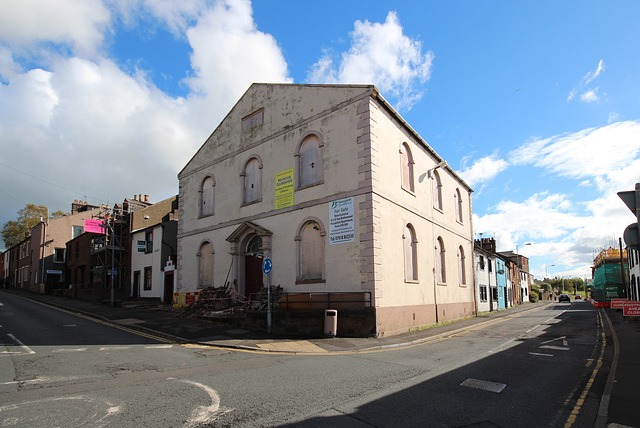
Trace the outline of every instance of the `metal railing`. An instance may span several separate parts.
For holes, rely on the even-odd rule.
[[[351,292],[303,293],[283,293],[280,298],[278,304],[278,310],[285,311],[294,311],[317,310],[331,309],[342,310],[360,310],[372,307],[372,297],[371,292],[366,291],[364,292]]]

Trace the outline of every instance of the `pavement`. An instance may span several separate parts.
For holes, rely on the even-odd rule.
[[[57,296],[36,294],[17,290],[1,290],[75,313],[112,323],[122,328],[150,334],[183,344],[213,346],[238,350],[313,355],[369,352],[415,345],[453,335],[466,330],[497,322],[554,303],[549,301],[519,305],[505,310],[481,314],[477,316],[412,332],[381,338],[301,338],[272,335],[262,331],[251,330],[220,322],[177,315],[161,306],[142,302],[124,302],[120,307]],[[623,317],[620,310],[605,308],[600,310],[603,314],[604,322],[608,332],[607,339],[613,341],[614,350],[611,366],[602,368],[609,371],[597,418],[593,427],[619,428],[640,427],[640,414],[635,407],[640,399],[640,321]]]

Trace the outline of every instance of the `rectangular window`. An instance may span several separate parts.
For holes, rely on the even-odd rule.
[[[480,299],[482,302],[486,302],[487,300],[487,287],[485,286],[480,286]]]
[[[144,270],[144,290],[151,290],[152,286],[151,279],[152,268],[150,267],[145,267]]]
[[[491,291],[492,293],[492,297],[493,301],[498,301],[498,291],[497,287],[492,287]]]
[[[485,263],[484,258],[483,256],[479,256],[479,261],[480,269],[483,270],[485,269]]]
[[[242,128],[243,132],[248,131],[255,127],[262,125],[264,117],[264,108],[254,112],[250,114],[242,119]]]
[[[54,263],[64,263],[65,261],[65,249],[63,248],[55,248],[54,251],[54,255],[53,259]]]
[[[84,228],[81,226],[73,226],[72,237],[72,239],[74,239],[79,236],[84,232]]]
[[[153,250],[153,233],[152,231],[148,231],[145,235],[146,249],[145,253],[151,253]]]

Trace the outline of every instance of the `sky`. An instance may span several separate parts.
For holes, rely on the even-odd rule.
[[[375,1],[331,1],[325,2],[221,0],[0,0],[0,203],[0,227],[28,203],[45,204],[52,210],[69,211],[74,198],[93,204],[113,204],[138,194],[148,194],[154,203],[179,193],[177,175],[252,82],[333,83],[372,83],[419,134],[472,188],[474,238],[495,237],[499,251],[516,251],[529,258],[534,277],[589,277],[593,257],[601,248],[616,247],[625,227],[636,219],[615,193],[630,190],[640,181],[640,9],[639,1]]]

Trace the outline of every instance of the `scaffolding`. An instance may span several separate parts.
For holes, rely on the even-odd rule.
[[[101,298],[106,298],[110,293],[113,278],[113,288],[118,297],[123,299],[127,282],[126,271],[128,255],[127,249],[128,231],[128,217],[123,205],[115,204],[112,210],[108,206],[98,214],[97,219],[103,221],[105,234],[94,236],[91,244],[92,256],[92,264],[91,271],[93,284],[103,290]]]
[[[620,250],[611,248],[601,250],[594,260],[594,266],[592,267],[593,275],[593,288],[592,297],[599,302],[609,302],[611,299],[623,297],[625,293],[624,277],[628,277],[628,264],[621,264]],[[623,261],[627,260],[626,250],[623,250]]]

